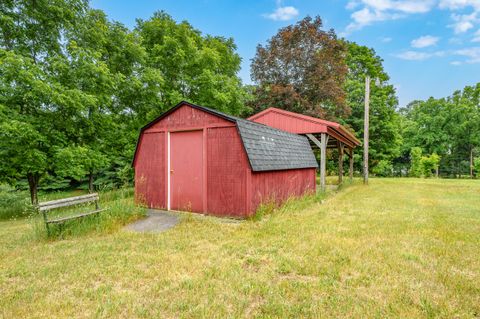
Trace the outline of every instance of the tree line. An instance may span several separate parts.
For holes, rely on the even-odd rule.
[[[395,89],[383,67],[383,61],[373,49],[337,38],[334,30],[324,30],[320,17],[313,18],[308,17],[295,24],[283,28],[264,45],[259,45],[252,63],[252,79],[256,82],[252,90],[253,97],[249,103],[255,112],[274,106],[301,113],[339,122],[348,127],[362,140],[363,135],[365,87],[365,76],[374,79],[370,92],[370,169],[375,176],[398,176],[429,177],[433,175],[447,177],[473,177],[480,172],[480,83],[475,86],[468,86],[449,97],[438,99],[431,98],[426,101],[412,101],[407,107],[399,108]],[[362,149],[358,147],[355,159],[355,168],[359,173],[362,169]],[[330,170],[335,173],[336,168],[330,160]],[[337,159],[335,149],[330,156]]]
[[[247,116],[271,106],[337,121],[348,127],[361,139],[363,131],[364,78],[368,75],[377,80],[371,90],[370,153],[372,172],[378,175],[410,174],[410,154],[413,147],[420,147],[424,157],[435,153],[439,159],[440,174],[461,175],[466,160],[472,168],[479,143],[478,86],[463,90],[446,99],[411,102],[407,108],[399,109],[396,94],[382,65],[383,61],[373,49],[338,38],[334,30],[324,30],[321,17],[306,17],[297,23],[281,29],[265,44],[259,44],[251,65],[252,85],[244,85],[238,75],[241,61],[233,39],[203,34],[185,21],[179,22],[163,11],[156,12],[147,20],[138,19],[133,30],[111,20],[100,10],[92,9],[87,0],[9,0],[0,2],[0,181],[22,188],[29,188],[32,202],[37,202],[37,192],[75,187],[110,188],[132,183],[131,163],[139,128],[182,99],[208,106],[233,115]],[[356,169],[361,170],[361,150],[355,156]]]
[[[134,29],[130,30],[118,22],[110,21],[103,11],[90,8],[86,0],[9,0],[0,2],[0,158],[0,181],[30,189],[32,203],[37,202],[37,189],[52,190],[87,184],[91,191],[95,187],[113,187],[132,182],[131,163],[139,128],[182,99],[213,106],[225,112],[238,115],[242,112],[248,95],[238,76],[241,59],[232,39],[206,35],[195,29],[187,22],[177,23],[165,12],[156,12],[149,20],[138,20]]]

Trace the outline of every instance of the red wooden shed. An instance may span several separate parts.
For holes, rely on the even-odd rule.
[[[315,174],[317,164],[307,137],[286,132],[257,123],[224,114],[215,110],[185,102],[181,102],[141,129],[133,163],[135,171],[135,189],[136,199],[151,208],[167,209],[207,213],[222,216],[245,217],[251,215],[262,202],[273,200],[279,203],[292,196],[298,196],[308,192],[314,192],[316,187]]]

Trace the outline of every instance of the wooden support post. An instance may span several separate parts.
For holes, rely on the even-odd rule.
[[[321,133],[321,141],[319,141],[316,137],[311,134],[306,134],[309,139],[316,145],[320,148],[320,155],[321,153],[320,160],[320,187],[323,192],[326,190],[326,151],[328,140],[328,135],[325,133]]]
[[[343,180],[343,165],[344,149],[344,145],[342,142],[338,142],[339,145],[338,146],[339,155],[338,162],[338,175],[339,173],[338,179],[339,185],[342,184]]]
[[[328,142],[328,138],[326,133],[321,133],[321,149],[320,170],[320,177],[321,189],[324,193],[326,190],[326,147]]]
[[[349,166],[349,175],[350,181],[353,181],[353,167],[354,163],[353,158],[353,149],[350,149],[350,153]]]

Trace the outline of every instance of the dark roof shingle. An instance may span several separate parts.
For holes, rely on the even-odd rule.
[[[253,171],[266,171],[305,168],[316,168],[318,165],[309,143],[306,137],[286,132],[260,124],[241,119],[236,121],[247,154]]]

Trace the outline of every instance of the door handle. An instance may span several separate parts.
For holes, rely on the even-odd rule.
[[[169,171],[171,172],[169,173],[173,174],[174,170],[173,169]]]

